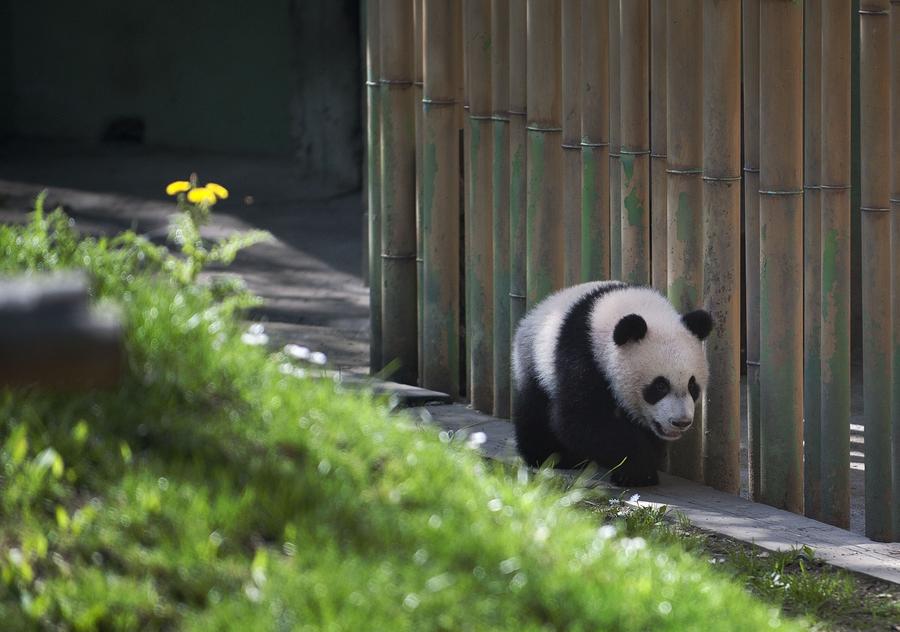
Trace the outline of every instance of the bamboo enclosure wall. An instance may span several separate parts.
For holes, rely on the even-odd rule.
[[[711,376],[692,429],[669,449],[668,468],[671,473],[846,528],[851,525],[851,468],[865,469],[865,532],[875,540],[900,540],[900,163],[900,0],[860,0],[857,19],[846,0],[464,0],[366,0],[367,185],[372,372],[449,394],[484,412],[508,418],[513,394],[510,351],[516,325],[530,307],[560,288],[585,281],[615,279],[658,288],[681,313],[702,307],[713,313],[715,326],[706,344]],[[859,78],[859,148],[852,146],[851,94]],[[851,385],[862,383],[863,417],[851,418]],[[861,168],[860,204],[855,207],[851,173],[857,159]],[[862,336],[851,338],[851,312],[861,308]],[[863,262],[859,288],[851,280],[853,253]],[[855,345],[862,348],[862,370],[854,373],[850,354]],[[863,227],[857,241],[850,229],[857,213]],[[862,444],[850,434],[861,420],[865,435]]]

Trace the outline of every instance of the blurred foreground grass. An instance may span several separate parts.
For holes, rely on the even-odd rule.
[[[63,396],[32,390],[0,392],[0,616],[3,629],[368,630],[707,630],[789,629],[796,625],[681,550],[603,528],[579,505],[583,490],[565,490],[541,475],[512,475],[402,416],[389,416],[387,404],[362,394],[342,392],[331,383],[299,379],[281,366],[290,359],[243,343],[235,310],[251,301],[242,291],[197,285],[177,273],[178,258],[130,233],[111,239],[79,238],[63,213],[37,213],[28,225],[0,227],[0,274],[76,267],[88,271],[94,283],[94,298],[120,305],[127,336],[127,374],[116,391]]]

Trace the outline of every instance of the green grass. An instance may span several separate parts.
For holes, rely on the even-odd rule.
[[[560,489],[559,483],[485,463],[464,448],[442,442],[436,430],[418,428],[409,418],[390,415],[387,403],[363,394],[345,393],[331,383],[298,379],[279,370],[286,357],[243,344],[234,311],[247,297],[193,284],[174,273],[171,255],[130,234],[112,240],[78,239],[63,214],[37,215],[26,227],[0,227],[0,273],[78,267],[92,274],[95,300],[118,303],[126,326],[127,373],[114,391],[55,396],[35,389],[0,392],[0,620],[4,629],[365,630],[626,630],[793,629],[798,625],[676,546],[611,533],[577,505],[585,491]]]
[[[670,512],[666,507],[630,506],[622,502],[622,498],[609,498],[584,502],[603,523],[616,526],[619,531],[629,537],[642,537],[655,544],[679,546],[694,556],[705,560],[719,572],[743,585],[753,594],[791,615],[802,615],[812,622],[816,630],[892,630],[900,618],[900,589],[893,584],[854,574],[828,565],[816,558],[812,549],[805,547],[783,552],[767,552],[756,546],[694,528],[682,513]]]

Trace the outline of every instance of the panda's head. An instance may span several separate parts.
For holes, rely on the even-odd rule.
[[[714,326],[710,314],[702,309],[679,316],[673,311],[671,318],[647,318],[632,312],[618,319],[612,332],[612,344],[607,347],[614,370],[610,376],[616,396],[635,420],[646,425],[661,439],[672,441],[678,439],[692,424],[696,402],[708,381],[708,366],[702,343]]]

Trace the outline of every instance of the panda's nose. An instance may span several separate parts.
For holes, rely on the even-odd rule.
[[[692,418],[684,418],[686,419],[674,420],[672,423],[672,425],[681,430],[685,430],[692,425]]]

